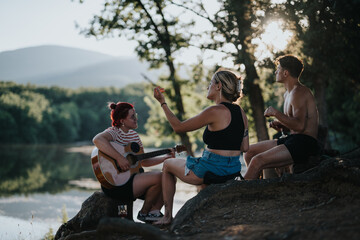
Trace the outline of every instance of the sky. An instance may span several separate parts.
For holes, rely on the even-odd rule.
[[[99,14],[103,7],[104,0],[86,0],[81,5],[78,0],[0,0],[0,52],[14,50],[22,48],[46,45],[54,45],[79,48],[98,52],[119,57],[136,57],[135,48],[137,44],[135,41],[130,41],[123,37],[110,38],[98,40],[93,37],[88,38],[80,34],[80,30],[75,27],[77,23],[80,27],[84,28],[89,26],[89,22],[95,14]],[[209,65],[218,64],[228,68],[234,65],[230,59],[222,59],[223,54],[212,51],[208,51],[203,55],[204,63]],[[178,62],[190,64],[197,62],[196,54],[201,52],[193,47],[179,53]],[[206,0],[207,9],[210,13],[216,10],[217,0]]]
[[[125,56],[123,57],[135,56],[134,49],[137,43],[129,41],[124,38],[116,38],[101,40],[97,40],[94,38],[87,38],[83,35],[79,34],[80,30],[75,28],[76,21],[80,26],[85,27],[89,26],[88,22],[90,21],[93,15],[99,13],[102,9],[103,1],[95,0],[86,0],[81,5],[78,0],[0,0],[0,52],[35,46],[46,45],[57,45],[69,47],[74,47],[103,53],[115,56]]]
[[[136,57],[135,48],[137,44],[135,41],[130,41],[123,37],[110,38],[97,40],[95,37],[86,37],[80,34],[80,30],[75,28],[76,24],[83,28],[88,27],[90,21],[95,14],[99,14],[103,8],[104,1],[100,0],[86,0],[81,5],[78,0],[0,0],[0,53],[4,51],[9,51],[29,47],[44,45],[55,45],[85,49],[120,57]],[[197,59],[193,53],[199,50],[190,49],[190,50],[181,52],[181,58],[180,62],[187,63],[194,63]],[[210,59],[221,59],[219,58],[213,58],[214,51],[206,56]],[[207,4],[212,4],[217,4],[215,0],[206,0]],[[211,61],[207,63],[213,64]]]
[[[79,0],[0,0],[0,52],[14,50],[22,48],[45,45],[55,45],[85,49],[120,57],[136,57],[135,48],[137,43],[134,41],[130,41],[123,37],[110,38],[98,40],[94,37],[86,37],[80,34],[80,30],[75,27],[76,23],[83,28],[88,27],[93,15],[99,14],[103,7],[104,0],[85,0],[83,4],[79,4]],[[277,48],[285,48],[287,43],[287,38],[291,36],[289,33],[280,32],[279,23],[276,26],[269,24],[269,31],[264,36],[263,40],[256,40],[260,45],[262,41],[279,44],[282,46]],[[214,51],[207,51],[204,56],[205,60],[204,63],[211,65],[216,63],[225,67],[230,67],[233,65],[231,59],[222,59],[221,54]],[[197,49],[191,48],[180,53],[181,63],[194,63],[197,59],[196,54],[201,52]],[[207,8],[208,12],[216,11],[217,0],[206,0]],[[265,57],[264,52],[264,46],[261,47],[255,57],[260,58]]]

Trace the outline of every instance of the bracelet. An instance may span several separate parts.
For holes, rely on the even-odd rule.
[[[165,102],[161,104],[161,108],[163,105],[167,105],[167,103]]]
[[[248,136],[248,129],[245,129],[243,137],[244,138]]]

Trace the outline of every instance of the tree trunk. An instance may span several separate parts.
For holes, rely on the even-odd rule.
[[[269,137],[266,125],[266,121],[264,115],[265,108],[264,107],[264,102],[261,89],[259,85],[255,81],[259,78],[255,67],[255,63],[251,55],[246,51],[246,47],[243,47],[241,54],[244,61],[245,66],[246,70],[246,78],[244,82],[244,87],[245,85],[247,92],[248,90],[249,99],[252,111],[252,115],[255,123],[256,132],[258,141],[268,140]],[[242,45],[245,46],[245,44]]]
[[[250,104],[252,109],[255,125],[258,142],[260,141],[269,140],[269,137],[266,125],[266,121],[264,115],[264,103],[263,98],[261,94],[261,90],[259,85],[254,83],[253,81],[249,81],[248,87]],[[278,176],[274,168],[263,169],[263,178],[266,179],[278,177]]]
[[[178,113],[178,117],[180,121],[184,120],[184,117],[185,113],[182,98],[180,87],[179,83],[176,81],[175,74],[175,68],[173,62],[169,59],[171,59],[170,54],[167,61],[167,62],[170,72],[170,77],[169,77],[172,83],[175,93],[174,97],[170,99],[175,102]],[[188,155],[193,156],[194,156],[191,143],[189,137],[186,133],[177,133],[180,137],[182,144],[186,146],[187,151]]]
[[[314,89],[315,91],[314,96],[316,100],[319,114],[319,123],[322,127],[327,128],[328,128],[327,114],[326,92],[326,82],[319,76],[317,76],[314,80]],[[327,136],[324,143],[324,147],[327,149],[331,149],[331,146]]]
[[[258,141],[268,140],[269,136],[267,131],[266,122],[264,115],[264,103],[263,98],[261,94],[261,90],[258,84],[255,84],[247,78],[248,82],[247,84],[249,96],[250,103],[252,110],[253,114],[252,115],[254,119],[257,137]]]
[[[265,110],[261,87],[256,83],[255,83],[257,79],[259,79],[255,66],[254,58],[246,51],[246,47],[241,50],[242,57],[243,57],[246,69],[246,78],[244,84],[248,92],[250,104],[252,110],[252,114],[255,124],[257,138],[258,142],[261,141],[267,140],[269,139],[264,112]],[[263,169],[263,178],[265,179],[277,177],[276,170],[273,168],[269,169]],[[246,46],[244,43],[243,46]]]

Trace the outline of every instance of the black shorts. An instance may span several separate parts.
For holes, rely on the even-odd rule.
[[[133,181],[136,174],[133,174],[130,178],[125,184],[121,186],[117,186],[111,189],[108,189],[102,186],[101,187],[103,192],[109,197],[122,201],[135,201],[136,199],[133,194]],[[142,196],[138,198],[140,199],[144,199],[144,196]]]
[[[283,144],[286,146],[290,153],[295,164],[296,163],[307,163],[309,156],[315,155],[319,153],[319,146],[318,141],[314,138],[310,136],[302,134],[292,134],[284,138],[281,138],[277,140],[277,145]]]

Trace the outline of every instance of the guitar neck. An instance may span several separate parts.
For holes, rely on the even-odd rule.
[[[164,150],[160,150],[152,152],[141,154],[135,155],[135,156],[137,160],[141,160],[154,157],[157,156],[169,153],[172,151],[169,149],[162,149]]]

